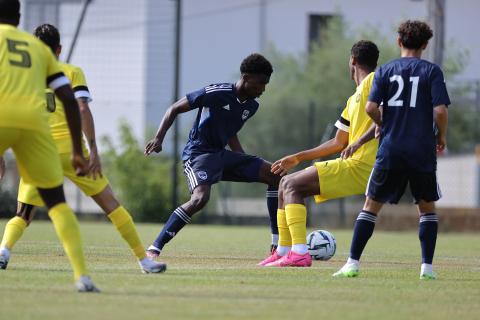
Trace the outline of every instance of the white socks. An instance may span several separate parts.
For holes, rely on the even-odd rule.
[[[294,244],[292,247],[292,251],[298,254],[303,255],[307,253],[308,252],[308,248],[306,244]]]
[[[271,234],[271,241],[272,245],[278,245],[279,237],[279,235],[277,234]]]

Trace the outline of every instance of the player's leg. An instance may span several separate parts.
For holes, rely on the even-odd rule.
[[[191,222],[191,217],[200,210],[208,203],[210,196],[211,185],[219,181],[221,178],[224,167],[223,154],[223,152],[203,154],[190,159],[184,162],[184,172],[191,195],[190,200],[175,209],[171,214],[160,233],[152,244],[147,250],[147,256],[153,258],[158,256],[165,245],[187,224]]]
[[[319,182],[318,171],[314,165],[306,169],[283,177],[281,183],[282,195],[285,208],[286,219],[292,242],[292,249],[287,255],[280,259],[267,265],[268,266],[298,266],[303,267],[311,265],[311,258],[308,252],[308,248],[306,244],[306,223],[307,211],[303,200],[307,197],[319,194],[320,186]]]
[[[270,252],[273,253],[276,249],[278,245],[279,237],[278,223],[277,219],[278,201],[278,193],[279,185],[281,177],[271,172],[271,163],[264,160],[260,167],[258,177],[259,175],[259,181],[268,185],[266,195],[267,203],[267,207],[269,215],[271,230],[271,245]]]
[[[422,262],[420,273],[420,279],[424,280],[435,279],[437,274],[433,271],[433,260],[438,230],[438,219],[435,208],[435,203],[441,196],[440,190],[437,181],[435,172],[430,173],[415,173],[410,176],[410,186],[412,194],[417,204],[420,217],[419,222],[419,229],[418,234],[421,246]]]
[[[144,250],[144,246],[141,241],[131,215],[124,207],[120,205],[113,192],[109,184],[99,193],[90,197],[100,206],[117,230],[122,237],[127,243],[136,257],[142,270],[146,273],[158,273],[166,271],[166,264],[153,261],[147,258]]]
[[[49,216],[53,223],[57,234],[62,244],[72,266],[78,291],[98,291],[91,281],[88,275],[84,257],[78,222],[71,208],[66,204],[63,189],[63,173],[56,147],[49,132],[42,132],[23,130],[22,134],[22,138],[17,144],[12,147],[16,156],[19,171],[25,182],[37,186],[40,196],[47,207]]]
[[[11,251],[16,243],[22,236],[26,228],[30,223],[33,218],[35,210],[35,206],[19,202],[18,201],[16,216],[8,221],[5,228],[2,240],[0,246],[0,269],[6,269],[10,258]]]
[[[350,255],[345,265],[340,270],[333,274],[334,277],[354,277],[358,275],[361,256],[367,244],[373,233],[375,226],[377,216],[384,203],[397,203],[403,194],[409,178],[402,172],[398,172],[386,170],[381,170],[374,168],[371,174],[367,185],[366,200],[363,207],[358,216],[355,222],[350,251]]]
[[[283,193],[282,184],[280,183],[278,191],[278,198],[277,221],[277,227],[279,235],[278,244],[277,248],[266,258],[256,265],[260,266],[265,266],[268,264],[278,260],[287,255],[291,249],[292,241],[286,218],[283,200]]]
[[[165,224],[163,228],[151,246],[147,249],[147,255],[153,258],[158,256],[165,245],[178,234],[183,227],[191,222],[191,218],[194,214],[202,209],[209,201],[211,186],[209,185],[199,185],[194,189],[189,201],[183,204],[174,210]]]

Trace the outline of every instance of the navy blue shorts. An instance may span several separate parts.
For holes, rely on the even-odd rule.
[[[184,171],[191,194],[198,185],[211,185],[221,181],[246,182],[259,182],[259,172],[261,166],[265,161],[259,157],[227,150],[223,150],[215,153],[206,153],[194,156],[184,162]]]
[[[416,204],[421,200],[428,202],[436,201],[441,198],[441,192],[437,182],[436,172],[420,172],[400,170],[386,170],[374,168],[370,176],[367,186],[366,196],[378,202],[397,204],[404,193],[407,185],[409,182],[411,192]]]

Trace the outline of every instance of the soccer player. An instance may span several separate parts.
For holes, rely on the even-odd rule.
[[[85,174],[88,169],[88,163],[82,155],[81,140],[81,122],[78,106],[68,80],[62,72],[54,56],[48,47],[31,35],[17,29],[20,18],[20,4],[18,0],[0,0],[0,68],[1,72],[0,91],[0,157],[10,147],[14,152],[20,174],[24,181],[35,186],[48,209],[48,213],[54,225],[56,231],[72,266],[77,289],[84,292],[93,292],[98,291],[89,276],[85,264],[78,222],[73,212],[66,203],[63,190],[63,177],[60,161],[49,128],[45,108],[45,88],[46,84],[53,90],[65,106],[65,112],[72,140],[72,165],[77,176]]]
[[[340,158],[333,160],[318,162],[304,170],[284,176],[281,180],[279,191],[279,207],[277,215],[279,234],[279,246],[275,252],[258,264],[259,266],[278,267],[311,267],[311,258],[308,252],[306,242],[306,218],[307,214],[304,199],[313,195],[317,203],[332,199],[344,197],[363,193],[374,162],[378,144],[376,140],[372,140],[356,150],[351,158],[344,160]],[[360,40],[352,46],[349,62],[350,76],[357,86],[355,93],[349,98],[340,118],[335,125],[338,129],[334,138],[312,149],[299,152],[276,161],[272,166],[272,172],[284,175],[302,161],[308,161],[332,155],[342,151],[346,151],[360,139],[374,133],[374,127],[371,120],[365,112],[365,107],[372,83],[374,73],[379,55],[378,47],[372,41]]]
[[[47,107],[50,112],[49,123],[52,135],[60,157],[64,176],[68,178],[99,205],[127,243],[136,257],[143,272],[148,273],[158,273],[166,270],[166,264],[153,261],[147,257],[131,216],[127,210],[121,205],[115,197],[108,181],[101,171],[101,163],[97,150],[93,118],[89,108],[90,95],[83,72],[80,68],[70,64],[59,63],[60,68],[71,82],[75,96],[79,104],[83,130],[89,145],[90,155],[83,144],[83,153],[89,160],[90,176],[77,176],[72,165],[69,160],[72,147],[70,135],[65,117],[64,107],[60,101],[54,97],[52,93],[47,93]],[[43,206],[44,204],[33,185],[27,183],[22,179],[19,186],[17,215],[8,222],[6,226],[4,236],[0,245],[0,268],[5,269],[8,263],[11,250],[33,218],[35,206]],[[35,28],[34,35],[45,43],[58,58],[61,52],[60,35],[57,29],[49,24],[44,24]]]
[[[433,33],[429,26],[424,22],[407,20],[398,27],[398,42],[402,57],[380,67],[376,73],[366,108],[367,113],[381,129],[379,149],[374,167],[370,177],[366,193],[366,201],[355,223],[349,257],[346,264],[332,276],[339,277],[353,277],[359,275],[359,260],[364,249],[373,232],[377,216],[384,203],[398,203],[408,183],[419,212],[419,234],[422,256],[420,279],[435,279],[436,275],[431,268],[436,243],[438,220],[435,210],[435,203],[441,196],[436,177],[436,152],[445,149],[448,118],[448,111],[447,107],[450,103],[442,71],[437,65],[421,59],[421,55]],[[377,108],[383,102],[383,113]],[[435,124],[438,131],[436,135],[433,128]]]
[[[190,132],[188,141],[183,151],[182,159],[184,163],[184,169],[191,195],[190,200],[174,210],[158,237],[148,249],[147,254],[151,257],[157,257],[164,246],[168,242],[190,221],[192,216],[206,205],[209,199],[211,186],[219,181],[260,182],[267,184],[267,204],[270,216],[272,236],[272,248],[276,247],[278,239],[278,233],[276,223],[276,214],[278,202],[277,190],[280,177],[270,172],[270,163],[256,156],[245,154],[238,138],[237,134],[247,120],[255,114],[259,106],[256,100],[263,93],[273,71],[271,64],[266,58],[259,54],[251,54],[243,60],[240,67],[241,77],[236,83],[222,83],[210,85],[190,93],[169,107],[162,120],[154,139],[148,142],[144,150],[147,156],[153,152],[160,152],[165,135],[178,114],[197,109],[197,116]],[[224,149],[228,145],[231,150]]]

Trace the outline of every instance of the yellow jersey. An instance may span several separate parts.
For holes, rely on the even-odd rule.
[[[70,153],[72,149],[71,139],[67,121],[66,120],[64,107],[60,100],[56,98],[51,90],[47,90],[47,108],[50,112],[49,123],[52,136],[57,146],[59,153]],[[90,102],[91,98],[83,71],[79,67],[69,64],[59,62],[60,68],[68,79],[70,80],[72,88],[76,99],[85,98]]]
[[[335,126],[339,129],[349,133],[349,144],[353,143],[366,133],[373,123],[372,119],[367,114],[365,108],[370,92],[374,76],[374,72],[373,72],[366,76],[358,86],[355,93],[348,99],[346,106],[341,115],[340,119],[336,122]],[[377,139],[373,139],[359,148],[353,155],[351,158],[373,166],[378,148],[378,143]]]
[[[68,79],[63,74],[52,52],[42,41],[27,33],[19,30],[14,26],[6,24],[0,24],[0,127],[27,129],[45,132],[49,132],[48,121],[48,115],[45,109],[45,88],[47,84],[53,90],[69,83]]]

